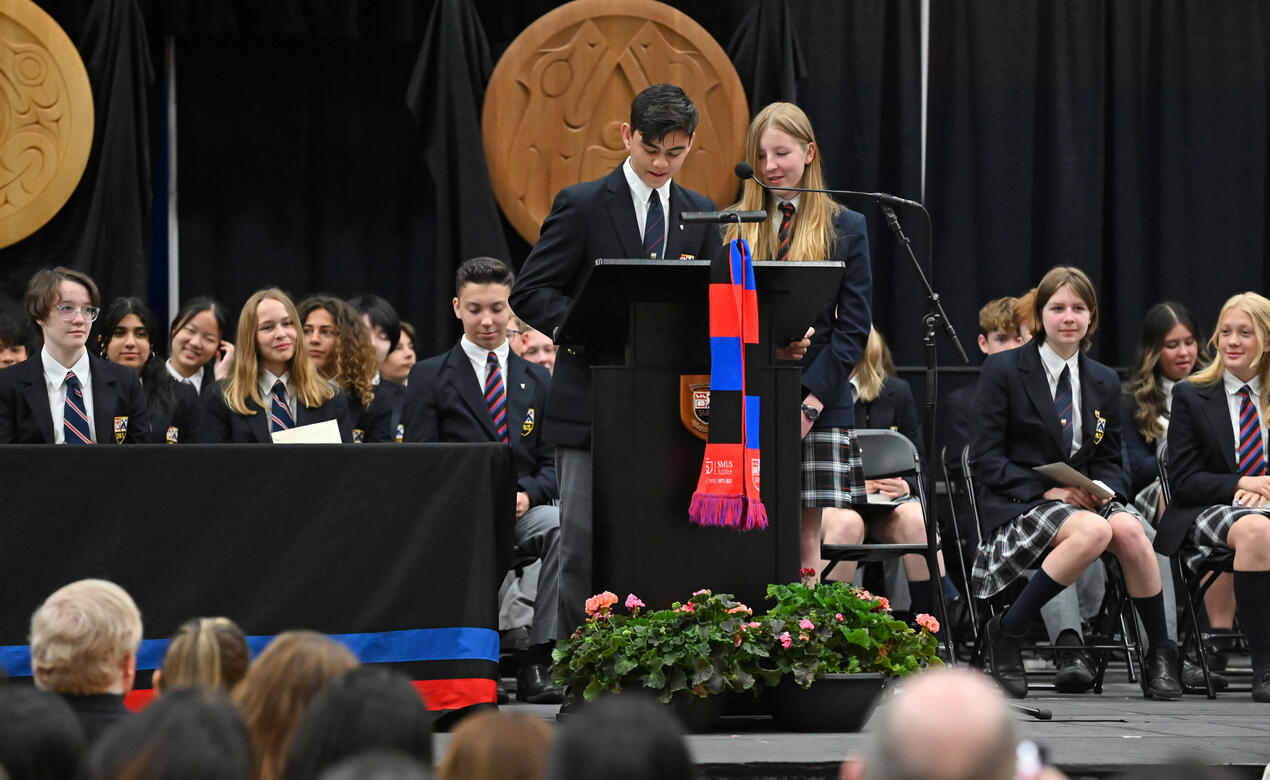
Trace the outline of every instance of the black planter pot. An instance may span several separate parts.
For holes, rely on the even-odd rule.
[[[878,673],[859,673],[855,674],[820,674],[808,689],[801,688],[789,677],[783,678],[779,685],[765,693],[776,728],[786,731],[805,732],[855,732],[862,728],[871,714],[885,685],[885,675]]]

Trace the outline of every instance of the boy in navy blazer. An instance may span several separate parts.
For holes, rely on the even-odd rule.
[[[518,676],[517,698],[534,703],[559,703],[561,698],[550,671],[550,654],[556,636],[559,601],[559,510],[551,503],[558,495],[553,451],[542,436],[551,379],[548,371],[511,353],[506,333],[512,314],[508,301],[514,279],[511,270],[499,260],[482,256],[465,261],[456,272],[455,316],[463,322],[464,335],[451,351],[422,361],[412,368],[406,388],[402,416],[405,442],[505,442],[511,446],[517,467],[518,483],[514,540],[519,551],[539,557],[542,566],[528,648]]]
[[[139,443],[147,440],[150,424],[142,389],[136,371],[97,358],[85,348],[92,324],[100,313],[100,293],[90,276],[61,266],[37,272],[30,281],[23,300],[30,319],[43,332],[44,344],[40,351],[23,362],[0,371],[0,443],[25,444],[78,444]]]

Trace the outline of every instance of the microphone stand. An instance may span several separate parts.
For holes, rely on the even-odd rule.
[[[869,198],[875,201],[885,216],[888,226],[905,249],[928,303],[928,309],[922,319],[924,327],[923,344],[926,352],[924,417],[925,434],[923,443],[928,470],[926,482],[931,500],[927,509],[926,523],[928,535],[938,530],[938,498],[935,490],[936,434],[936,405],[938,382],[937,341],[936,332],[941,328],[951,342],[962,364],[968,364],[969,360],[960,342],[954,327],[944,311],[940,297],[932,288],[892,206],[903,205],[919,208],[926,216],[929,225],[929,213],[921,203],[884,193],[837,190],[781,187],[781,191],[808,192]],[[949,616],[937,570],[930,571],[933,604],[939,605],[941,614],[947,623]],[[766,191],[773,190],[755,176],[752,166],[742,161],[735,168],[735,173],[741,180],[751,180]],[[956,652],[951,639],[951,625],[945,632],[944,644],[951,663],[956,663]]]

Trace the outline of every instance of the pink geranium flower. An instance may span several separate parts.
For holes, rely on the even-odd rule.
[[[682,605],[677,611],[691,613],[695,612],[695,606],[691,601]]]
[[[940,625],[937,619],[933,616],[925,613],[922,613],[916,616],[916,621],[918,625],[933,633],[939,633]]]
[[[782,646],[787,649],[791,646],[792,642],[792,638],[789,632],[787,631],[780,634],[779,640]]]
[[[730,614],[741,612],[748,613],[752,611],[746,605],[737,603],[739,604],[732,608],[727,610],[727,613]]]
[[[707,589],[702,589],[697,591],[692,594],[693,596],[704,595],[702,594],[709,595],[709,590]]]
[[[644,602],[632,593],[628,595],[625,601],[625,607],[629,609],[641,608],[645,606]]]
[[[812,630],[816,627],[813,622],[806,618],[804,618],[799,622],[799,627],[804,630]]]
[[[613,604],[617,603],[618,598],[613,592],[605,591],[586,600],[585,605],[587,615],[595,615],[599,613],[607,613]]]
[[[759,628],[761,624],[756,621],[752,621],[746,624],[748,628],[755,629]]]
[[[844,621],[844,617],[842,613],[838,613],[835,615],[835,619],[840,622]]]

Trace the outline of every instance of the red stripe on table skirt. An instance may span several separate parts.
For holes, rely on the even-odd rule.
[[[429,710],[453,710],[477,704],[497,702],[496,681],[486,678],[461,678],[459,679],[427,680],[412,681],[413,685]],[[136,689],[125,695],[124,704],[131,712],[139,712],[149,705],[155,697],[155,691],[151,689]]]

